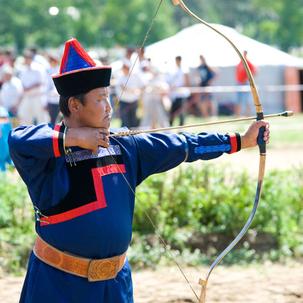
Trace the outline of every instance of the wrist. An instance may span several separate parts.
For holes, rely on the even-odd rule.
[[[81,136],[79,136],[79,134],[77,130],[77,128],[67,128],[65,135],[65,147],[77,146],[81,146]]]
[[[245,135],[241,135],[241,144],[243,149],[246,148],[250,148],[255,146],[256,145],[249,136],[246,135],[248,134],[243,134]]]

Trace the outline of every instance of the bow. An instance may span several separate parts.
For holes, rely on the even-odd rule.
[[[243,237],[249,228],[256,213],[259,202],[265,170],[266,154],[266,146],[263,139],[265,127],[260,127],[257,141],[259,148],[260,154],[258,178],[256,192],[252,210],[247,221],[235,239],[222,251],[211,265],[205,279],[200,279],[198,283],[202,286],[200,296],[198,297],[187,279],[178,263],[172,258],[178,267],[199,302],[200,303],[205,303],[206,297],[206,290],[208,281],[211,274],[216,265],[226,256]],[[264,119],[263,111],[258,92],[251,72],[246,60],[238,48],[230,39],[217,29],[196,15],[186,6],[182,0],[172,0],[173,4],[180,7],[184,11],[199,22],[216,32],[226,40],[234,49],[240,58],[246,71],[250,85],[256,111],[256,120],[259,121]],[[129,131],[111,135],[112,138],[121,136],[130,135],[146,132],[152,132],[150,131]],[[163,0],[160,0],[156,13],[153,18],[150,26],[140,48],[143,48],[156,16]],[[166,249],[167,245],[163,238],[157,232],[156,227],[148,214],[145,214],[155,229],[157,235]],[[131,69],[128,77],[119,98],[120,99],[126,87],[131,74],[138,59],[137,57]],[[133,189],[129,186],[131,191],[135,194]],[[126,182],[128,182],[124,176]]]
[[[206,289],[209,278],[212,272],[215,267],[233,248],[243,237],[249,228],[252,222],[256,212],[259,202],[263,181],[265,171],[266,155],[266,146],[263,138],[265,127],[261,127],[259,131],[257,142],[259,147],[260,154],[259,167],[257,186],[256,191],[253,207],[251,212],[247,221],[243,227],[240,232],[232,242],[222,251],[211,265],[209,269],[205,279],[200,279],[199,283],[202,287],[200,296],[199,303],[204,303],[206,299]],[[233,48],[236,52],[240,58],[246,71],[248,77],[256,111],[256,120],[259,121],[264,119],[263,111],[258,92],[256,87],[255,82],[249,67],[245,58],[235,44],[225,35],[220,31],[196,15],[186,6],[182,0],[172,0],[173,4],[179,7],[184,11],[199,22],[216,32],[226,40]]]

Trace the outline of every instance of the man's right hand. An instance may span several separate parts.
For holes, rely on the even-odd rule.
[[[94,153],[98,153],[98,147],[101,146],[106,148],[109,147],[109,130],[104,128],[97,128],[83,127],[78,128],[68,128],[66,135],[65,142],[65,147],[73,146],[77,146],[86,149],[90,150]]]

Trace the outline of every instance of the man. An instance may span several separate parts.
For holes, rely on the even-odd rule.
[[[251,115],[250,110],[250,92],[246,91],[239,91],[237,95],[237,102],[235,110],[235,114],[238,116],[242,115],[240,114],[244,114],[247,116]],[[236,67],[236,78],[237,84],[241,86],[248,85],[249,85],[248,78],[245,68],[242,61],[240,61],[238,65]],[[248,60],[247,56],[247,52],[246,50],[242,53],[246,60],[252,75],[256,75],[256,67]]]
[[[25,65],[19,76],[23,86],[24,92],[22,100],[18,109],[18,116],[22,124],[30,125],[33,123],[37,124],[47,122],[49,119],[48,113],[46,111],[46,83],[47,75],[44,67],[33,60],[34,55],[31,51],[27,50],[24,53],[24,61]]]
[[[197,69],[198,69],[200,77],[200,86],[204,88],[210,86],[214,79],[216,75],[215,71],[208,65],[203,55],[200,55],[200,64]],[[207,92],[203,92],[201,95],[201,99],[199,103],[198,102],[198,106],[203,117],[205,117],[214,116],[216,111],[215,109],[213,97],[211,93]]]
[[[185,121],[185,116],[184,112],[185,108],[185,103],[190,94],[188,90],[184,89],[180,90],[181,87],[187,86],[188,81],[187,76],[184,71],[182,65],[182,57],[178,55],[175,59],[175,63],[176,65],[174,71],[168,77],[167,81],[170,86],[171,91],[170,92],[170,97],[172,101],[170,112],[170,125],[173,125],[174,119],[179,116],[179,125],[183,125]]]
[[[18,108],[19,104],[21,101],[23,93],[23,88],[21,80],[13,75],[14,74],[13,69],[10,65],[6,64],[2,69],[2,77],[3,83],[2,87],[0,91],[0,104],[1,104],[5,107],[8,112],[10,117],[16,117],[17,115]]]
[[[259,126],[269,126],[264,122],[254,123],[243,137],[237,134],[229,135],[211,134],[203,133],[199,135],[183,134],[150,134],[122,137],[109,137],[110,130],[111,107],[108,98],[108,87],[110,83],[111,67],[97,66],[76,39],[70,39],[66,44],[59,74],[53,78],[60,97],[60,108],[64,116],[63,123],[53,128],[46,124],[35,126],[21,126],[12,132],[9,139],[10,150],[15,165],[28,188],[36,213],[36,223],[37,239],[31,255],[20,301],[22,303],[52,302],[85,303],[133,303],[131,270],[125,255],[131,239],[134,204],[134,191],[137,185],[150,175],[168,170],[185,161],[191,162],[200,159],[209,159],[218,157],[224,152],[231,153],[250,146],[255,146]],[[268,142],[269,134],[268,127],[263,138]]]
[[[53,54],[49,53],[48,56],[49,63],[50,67],[47,71],[48,76],[47,79],[47,87],[46,91],[47,95],[47,105],[48,111],[50,118],[50,123],[55,124],[60,110],[59,109],[59,98],[58,93],[56,89],[52,80],[51,75],[56,74],[58,73],[59,69],[59,57]]]
[[[131,66],[128,62],[124,62],[122,68],[122,72],[117,79],[116,86],[116,91],[117,95],[120,99],[119,106],[119,110],[121,121],[121,126],[125,126],[129,128],[136,128],[139,124],[139,120],[137,116],[137,112],[139,101],[141,97],[144,84],[142,77],[138,72],[135,72],[129,77]]]

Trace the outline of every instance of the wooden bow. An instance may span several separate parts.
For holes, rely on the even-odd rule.
[[[253,207],[251,212],[247,221],[239,233],[236,237],[219,255],[211,265],[209,269],[205,279],[200,279],[199,283],[202,287],[200,296],[199,303],[205,303],[206,299],[206,289],[209,278],[212,272],[215,267],[233,248],[243,237],[249,228],[252,222],[256,212],[259,202],[263,181],[265,171],[266,155],[266,146],[263,138],[265,127],[261,127],[259,131],[258,139],[257,140],[260,152],[259,169],[257,187]],[[172,0],[173,4],[179,7],[184,11],[199,22],[216,32],[226,40],[233,48],[236,52],[240,58],[243,65],[246,71],[250,85],[251,91],[253,98],[256,111],[256,120],[259,121],[264,119],[263,111],[258,92],[256,87],[255,82],[247,62],[245,58],[240,51],[236,45],[225,35],[220,31],[196,15],[186,6],[182,0]]]

